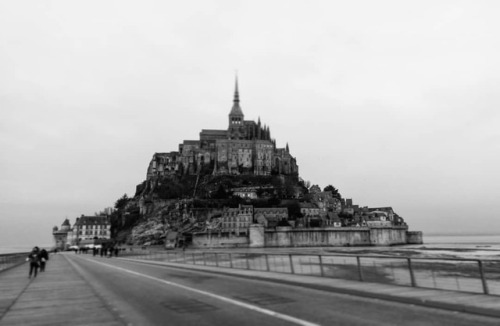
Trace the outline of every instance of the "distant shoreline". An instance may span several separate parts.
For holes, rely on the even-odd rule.
[[[441,233],[430,234],[424,233],[423,239],[424,241],[423,246],[436,245],[463,245],[465,246],[478,245],[478,246],[487,244],[496,246],[500,244],[500,234],[463,234],[449,233],[445,234]],[[0,254],[22,253],[26,253],[30,252],[34,245],[32,246],[10,245],[0,246]],[[39,248],[52,249],[53,248],[53,244],[48,245],[38,245]],[[393,249],[399,247],[393,245]],[[356,247],[360,249],[364,247]]]
[[[498,233],[476,233],[478,234],[470,233],[430,233],[424,232],[424,237],[426,236],[430,236],[434,237],[439,236],[462,236],[466,237],[479,236],[500,236],[500,234]]]
[[[4,245],[0,246],[0,254],[24,253],[32,252],[31,251],[34,246],[38,246],[40,248],[51,249],[55,246],[53,244],[47,245],[36,245],[36,244],[32,246],[10,245]]]

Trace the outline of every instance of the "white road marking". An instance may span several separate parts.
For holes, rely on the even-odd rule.
[[[204,291],[200,290],[176,283],[133,271],[123,268],[104,263],[95,260],[85,259],[88,261],[92,262],[112,268],[134,275],[139,276],[162,283],[196,293],[207,296],[229,303],[251,310],[280,319],[294,323],[298,325],[307,326],[321,326],[318,324],[310,322],[287,315],[253,305],[226,297],[209,292]]]

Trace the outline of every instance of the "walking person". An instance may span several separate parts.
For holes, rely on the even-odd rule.
[[[40,254],[39,249],[38,247],[34,247],[32,251],[28,256],[26,260],[29,261],[30,266],[29,273],[29,279],[34,273],[34,277],[38,276],[37,275],[38,269],[40,265]]]
[[[44,249],[43,248],[40,252],[40,272],[44,272],[45,270],[46,263],[49,259],[49,255],[47,251]]]

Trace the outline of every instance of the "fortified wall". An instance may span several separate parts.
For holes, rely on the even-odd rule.
[[[423,232],[421,231],[408,231],[407,234],[407,240],[408,244],[422,244],[423,242]]]
[[[249,233],[245,235],[235,235],[231,233],[193,233],[193,248],[239,248],[243,247],[248,248],[283,247],[316,247],[367,246],[387,246],[394,245],[415,244],[417,239],[413,233],[408,231],[408,226],[377,227],[327,228],[303,228],[277,227],[276,230],[267,230],[261,225],[255,224],[250,226]],[[421,231],[420,236],[421,241]]]

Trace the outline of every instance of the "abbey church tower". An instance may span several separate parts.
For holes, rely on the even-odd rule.
[[[239,99],[238,80],[236,76],[235,89],[232,109],[229,114],[229,122],[228,133],[229,139],[240,139],[245,138],[245,129],[243,125],[244,123],[244,115],[239,103]]]
[[[288,148],[276,148],[276,142],[271,137],[270,127],[266,125],[262,126],[259,118],[257,123],[251,120],[244,120],[244,115],[240,105],[238,80],[236,76],[233,104],[228,117],[228,126],[227,130],[202,129],[199,140],[185,140],[179,145],[179,152],[156,153],[150,163],[147,174],[147,178],[176,174],[223,174],[237,175],[241,174],[254,175],[291,175],[298,176],[298,167],[295,159],[290,153]]]

